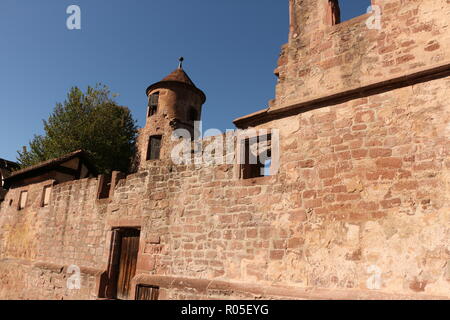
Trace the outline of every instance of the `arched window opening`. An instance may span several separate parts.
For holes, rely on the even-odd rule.
[[[150,95],[149,100],[149,106],[148,113],[148,117],[152,116],[157,113],[158,106],[159,102],[159,92],[157,92]]]

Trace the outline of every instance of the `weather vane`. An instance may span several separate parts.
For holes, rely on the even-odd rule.
[[[180,57],[179,60],[179,69],[182,69],[183,65],[184,57]]]

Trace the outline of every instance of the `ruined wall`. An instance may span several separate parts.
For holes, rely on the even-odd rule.
[[[168,161],[149,161],[143,170],[118,182],[111,199],[95,200],[97,179],[77,181],[54,187],[51,208],[18,213],[1,207],[3,220],[6,209],[9,223],[2,222],[2,229],[16,221],[15,233],[33,230],[28,246],[10,248],[11,240],[2,240],[2,258],[28,259],[36,272],[49,263],[63,268],[75,264],[91,271],[85,275],[89,290],[77,298],[94,298],[99,286],[91,284],[107,266],[111,229],[115,226],[141,226],[141,244],[135,283],[161,285],[161,298],[381,298],[448,297],[450,285],[449,262],[449,184],[450,168],[449,129],[450,111],[446,100],[450,92],[450,78],[444,78],[310,111],[285,119],[275,120],[261,127],[279,128],[281,143],[280,171],[276,176],[241,180],[236,173],[237,165],[205,166],[177,166]],[[42,277],[42,298],[72,298],[60,287],[56,293],[45,288],[48,282],[64,283],[68,273],[47,270],[25,275],[7,261],[1,260],[2,270],[7,269],[35,283]],[[370,291],[366,286],[374,270],[380,270],[382,288]],[[8,278],[9,286],[15,286],[21,297],[30,297],[15,276]],[[12,239],[10,231],[1,233],[4,239]],[[174,279],[184,279],[179,286],[174,284]],[[52,281],[45,277],[50,272]]]
[[[216,278],[268,286],[273,284],[309,288],[348,290],[350,295],[366,288],[373,270],[381,270],[382,288],[373,292],[411,295],[418,293],[448,297],[450,285],[448,272],[449,256],[449,132],[450,109],[446,101],[450,93],[450,78],[410,86],[307,112],[286,119],[276,120],[262,127],[281,129],[281,168],[278,176],[244,181],[236,178],[232,165],[212,169],[188,170],[176,181],[170,175],[163,179],[173,185],[173,191],[165,189],[162,199],[173,198],[164,215],[151,220],[161,239],[161,245],[150,245],[147,268],[157,273],[191,278],[212,279]]]
[[[291,0],[291,30],[288,44],[284,46],[276,72],[279,76],[279,82],[276,88],[276,100],[271,107],[271,111],[290,107],[314,100],[375,84],[430,69],[444,66],[450,64],[450,2],[446,0],[372,0],[373,4],[381,7],[381,29],[369,29],[365,23],[373,14],[367,14],[334,26],[327,19],[327,0]]]
[[[240,179],[238,165],[175,165],[169,160],[142,162],[138,172],[118,181],[108,199],[96,200],[99,181],[94,178],[54,185],[50,207],[41,209],[39,203],[44,183],[28,186],[30,206],[17,212],[17,202],[21,189],[10,190],[0,208],[0,299],[94,299],[99,296],[100,279],[107,269],[112,227],[141,227],[141,236],[137,270],[133,283],[161,286],[160,299],[193,299],[216,298],[225,299],[286,298],[291,299],[450,298],[450,210],[449,206],[450,156],[450,76],[441,76],[363,93],[357,98],[324,101],[320,107],[309,108],[260,124],[258,128],[280,129],[280,171],[275,176],[244,180]],[[386,22],[392,29],[368,38],[360,37],[362,17],[335,27],[330,35],[321,33],[316,47],[312,42],[304,42],[306,53],[296,50],[293,39],[285,49],[281,61],[289,54],[290,58],[281,63],[280,77],[274,109],[351,88],[378,79],[374,72],[381,73],[380,81],[408,70],[413,71],[442,62],[448,51],[448,11],[439,9],[449,1],[410,1],[383,1]],[[327,72],[316,73],[318,63],[336,52],[342,52],[342,60],[353,49],[355,58],[345,67],[331,63]],[[82,276],[82,290],[67,290],[66,284],[69,265],[79,265]],[[423,66],[412,60],[403,63],[401,57],[409,54],[422,61]],[[347,67],[353,71],[349,81],[343,81],[341,70],[348,72]],[[378,52],[389,44],[388,38],[394,41],[392,52]],[[300,74],[298,68],[309,66],[312,73]],[[365,52],[369,39],[377,50]],[[382,67],[382,62],[390,60],[397,66]],[[380,38],[383,33],[392,32],[399,36]],[[380,287],[373,280],[379,273]],[[298,1],[306,6],[315,2]],[[320,47],[330,42],[330,49]],[[337,48],[336,39],[343,41]],[[377,59],[367,59],[373,53]]]

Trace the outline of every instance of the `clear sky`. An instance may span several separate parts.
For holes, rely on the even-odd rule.
[[[231,120],[267,107],[268,100],[273,99],[276,78],[273,74],[281,47],[288,39],[288,0],[77,0],[0,0],[0,158],[15,160],[17,151],[29,142],[33,135],[43,133],[42,119],[46,119],[53,109],[56,102],[63,102],[71,86],[86,87],[100,82],[109,86],[113,93],[119,93],[118,102],[130,108],[140,127],[144,124],[147,104],[145,90],[151,84],[160,80],[176,68],[179,55],[185,57],[185,69],[197,86],[206,93],[207,99],[202,116],[204,129],[215,128],[222,130],[234,128]],[[366,11],[368,0],[340,0],[344,20]],[[73,3],[81,7],[81,30],[68,30],[66,26],[66,8]]]

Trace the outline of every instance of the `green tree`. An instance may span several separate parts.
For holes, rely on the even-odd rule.
[[[35,135],[28,148],[24,147],[23,151],[18,151],[19,156],[17,158],[22,167],[27,167],[81,149],[89,153],[96,166],[101,173],[109,173],[114,170],[128,171],[135,152],[135,146],[137,131],[136,122],[133,118],[129,109],[118,105],[114,99],[115,97],[106,86],[98,84],[94,87],[88,87],[85,94],[77,87],[72,87],[64,103],[58,103],[47,121],[43,120],[45,135]]]

